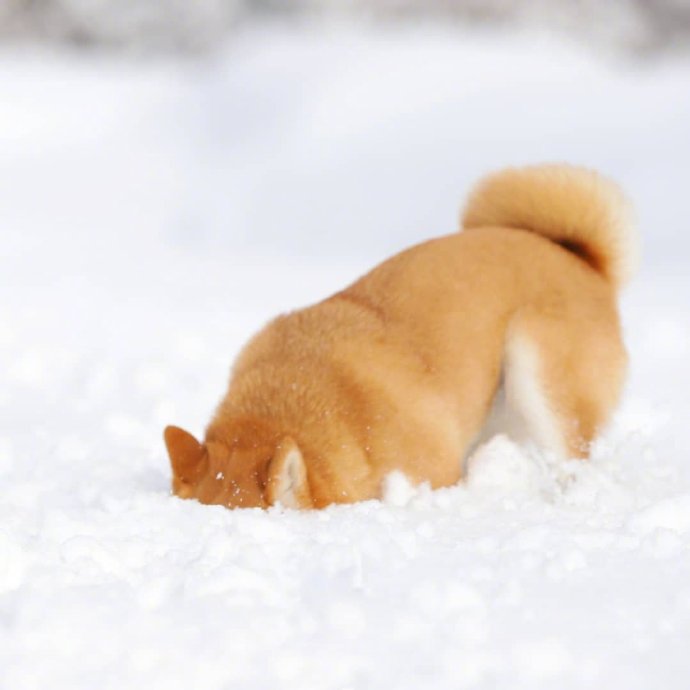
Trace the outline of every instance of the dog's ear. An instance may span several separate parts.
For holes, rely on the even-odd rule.
[[[174,426],[167,426],[164,431],[164,438],[170,459],[174,476],[183,482],[191,483],[197,480],[203,473],[208,462],[207,455],[203,445],[197,441],[195,437],[181,428]]]
[[[292,508],[309,508],[314,506],[308,482],[306,466],[301,452],[297,444],[291,438],[285,437],[278,445],[274,456],[269,463],[268,468],[267,495],[268,502],[272,505],[278,502],[285,507]]]

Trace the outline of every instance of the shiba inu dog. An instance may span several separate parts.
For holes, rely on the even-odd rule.
[[[173,472],[172,489],[177,496],[230,507],[266,507],[278,503],[291,508],[316,508],[378,497],[386,474],[399,469],[412,483],[429,482],[433,488],[455,484],[462,476],[464,456],[488,433],[499,430],[534,442],[546,451],[564,458],[586,457],[592,440],[608,419],[619,398],[626,371],[626,353],[621,337],[616,301],[617,291],[634,270],[635,246],[626,199],[616,185],[593,171],[562,164],[503,170],[481,181],[466,203],[461,232],[429,240],[393,256],[347,288],[312,307],[277,317],[249,342],[236,361],[228,389],[201,442],[180,428],[168,426],[164,434]]]

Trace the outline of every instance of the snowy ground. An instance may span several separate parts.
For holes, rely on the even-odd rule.
[[[636,67],[595,58],[538,36],[466,35],[429,28],[393,33],[264,28],[250,31],[218,58],[202,63],[134,64],[51,54],[0,53],[0,622],[0,689],[244,688],[319,689],[571,688],[684,689],[690,684],[690,401],[687,393],[690,346],[687,185],[690,174],[690,62],[679,59]],[[271,314],[322,298],[398,248],[454,229],[460,201],[475,177],[499,165],[563,159],[599,168],[622,181],[638,207],[646,264],[622,301],[633,371],[623,407],[589,464],[553,465],[499,437],[473,457],[467,484],[433,493],[392,482],[387,500],[311,513],[231,511],[170,498],[161,429],[174,422],[200,433],[224,387],[229,364],[243,341]]]

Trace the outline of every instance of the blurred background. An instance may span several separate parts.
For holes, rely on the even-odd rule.
[[[634,53],[665,51],[684,44],[690,33],[690,6],[686,0],[527,0],[199,0],[193,3],[180,0],[5,0],[0,16],[0,30],[4,36],[14,39],[151,52],[178,51],[205,52],[218,47],[246,23],[260,19],[308,19],[324,22],[346,19],[384,23],[413,21],[427,18],[461,25],[547,26],[561,32]]]
[[[545,160],[566,160],[599,168],[620,180],[637,200],[641,223],[654,225],[655,242],[645,249],[648,261],[679,259],[672,242],[679,220],[672,203],[684,194],[690,167],[687,157],[690,80],[690,0],[431,0],[197,0],[4,0],[0,9],[0,180],[4,197],[0,218],[16,245],[34,253],[29,234],[45,247],[41,229],[77,244],[69,258],[96,257],[102,244],[121,251],[126,234],[157,248],[177,246],[187,252],[229,250],[314,256],[384,255],[410,242],[453,230],[459,206],[471,182],[493,167]]]

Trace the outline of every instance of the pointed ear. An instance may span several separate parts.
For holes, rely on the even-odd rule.
[[[267,497],[270,505],[280,502],[284,507],[293,508],[312,508],[313,504],[311,493],[307,479],[307,471],[301,451],[295,442],[287,436],[279,443],[274,456],[269,463],[268,470]]]
[[[193,435],[176,426],[167,426],[164,431],[164,438],[170,459],[174,476],[181,481],[189,483],[194,481],[200,477],[204,470],[207,460],[204,446],[197,441]]]

